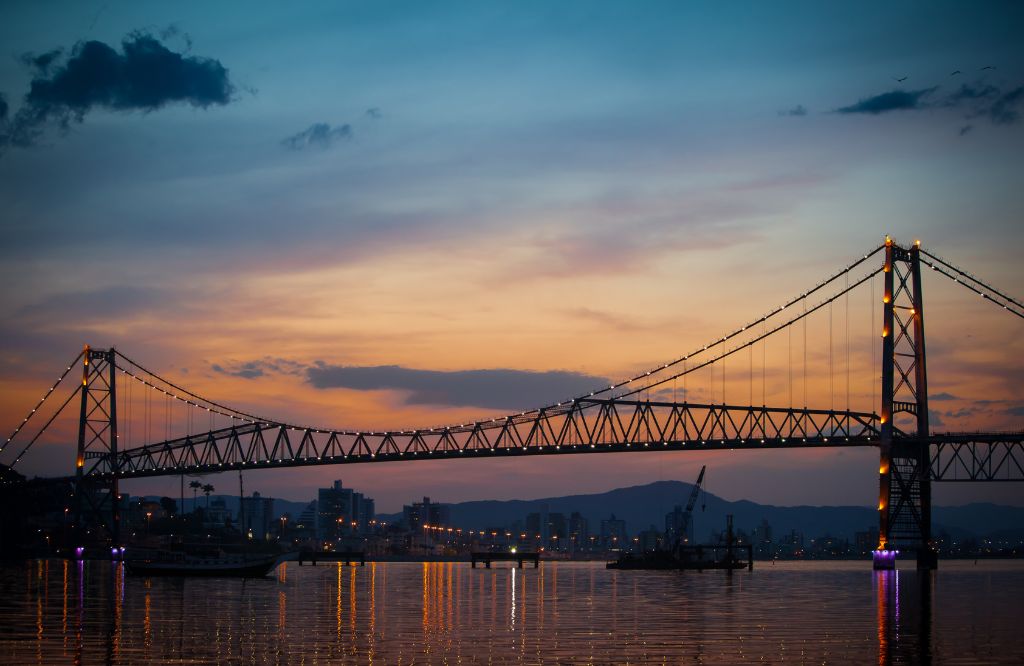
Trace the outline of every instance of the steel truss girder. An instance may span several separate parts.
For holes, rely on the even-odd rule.
[[[378,432],[336,431],[304,429],[277,423],[249,423],[120,451],[113,467],[110,458],[101,461],[89,472],[93,476],[122,478],[328,464],[475,457],[502,455],[568,454],[647,450],[763,449],[877,445],[879,437],[878,416],[869,413],[841,411],[621,400],[589,398],[523,415],[449,428]]]
[[[928,438],[931,448],[930,472],[932,480],[946,482],[1019,482],[1024,481],[1024,432],[1011,433],[971,433],[939,435]]]

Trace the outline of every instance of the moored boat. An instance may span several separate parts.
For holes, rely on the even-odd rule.
[[[229,553],[222,551],[210,551],[198,553],[191,553],[184,551],[160,550],[137,550],[129,549],[124,558],[124,564],[129,573],[145,575],[208,576],[227,576],[260,577],[267,575],[279,562],[279,555],[275,553]]]

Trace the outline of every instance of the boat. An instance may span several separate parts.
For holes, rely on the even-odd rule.
[[[624,553],[617,559],[606,564],[607,569],[634,570],[735,570],[752,568],[752,561],[749,555],[737,557],[733,551],[745,548],[741,546],[735,546],[731,549],[715,545],[704,545],[702,546],[684,546],[674,550],[652,550],[639,555]]]
[[[178,550],[155,550],[129,549],[124,558],[125,567],[129,573],[143,575],[264,577],[279,563],[279,553],[229,553],[222,550],[209,550],[197,552],[190,552]]]

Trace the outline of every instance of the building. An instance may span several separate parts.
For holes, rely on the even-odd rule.
[[[864,531],[855,533],[854,544],[857,554],[866,556],[878,547],[879,541],[879,532],[877,528],[872,527]]]
[[[681,542],[685,542],[689,540],[689,524],[691,516],[687,514],[682,505],[676,505],[673,510],[665,515],[665,538],[668,543],[673,544],[677,541]]]
[[[232,512],[228,510],[225,500],[221,497],[211,500],[209,507],[205,511],[204,525],[211,527],[223,527],[228,525],[231,521]]]
[[[650,525],[648,529],[640,531],[633,541],[633,549],[639,552],[645,552],[658,550],[662,548],[663,540],[662,534],[658,531],[654,525]]]
[[[302,511],[296,519],[282,522],[282,532],[285,532],[289,538],[300,541],[310,540],[316,538],[317,505],[317,501],[311,501]]]
[[[422,502],[415,502],[411,505],[403,505],[403,520],[412,533],[419,533],[424,525],[435,526],[449,526],[451,522],[449,505],[431,502],[430,497],[424,497]]]
[[[366,530],[374,518],[374,506],[373,501],[352,489],[343,487],[341,480],[335,480],[331,488],[322,488],[318,490],[316,529],[317,540],[328,541],[355,534]]]
[[[610,517],[601,521],[601,531],[600,535],[601,543],[605,548],[621,548],[626,546],[628,537],[624,520],[617,519],[613,513]]]
[[[249,538],[266,540],[270,538],[273,519],[273,512],[274,500],[270,498],[264,498],[257,492],[253,492],[252,497],[242,497],[239,521],[243,534],[249,536]]]
[[[552,513],[548,511],[546,504],[541,511],[528,514],[526,518],[526,531],[529,540],[533,540],[542,546],[550,548],[557,546],[568,547],[567,539],[568,533],[568,522],[563,513],[557,512]]]
[[[569,519],[568,532],[569,541],[574,549],[587,546],[589,537],[589,524],[587,519],[578,512],[572,512]]]

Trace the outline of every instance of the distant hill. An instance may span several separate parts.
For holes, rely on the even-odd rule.
[[[664,515],[676,505],[684,505],[692,489],[692,484],[678,481],[660,481],[649,484],[618,489],[602,493],[526,500],[486,500],[450,504],[452,525],[470,529],[509,526],[518,521],[524,521],[528,513],[540,511],[546,503],[549,512],[569,513],[577,511],[587,518],[592,533],[600,530],[600,521],[613,515],[626,521],[627,529],[631,534],[653,525],[660,530],[664,530]],[[873,507],[850,506],[811,506],[779,507],[742,500],[731,502],[709,493],[702,495],[694,511],[695,537],[704,540],[711,532],[724,530],[726,514],[733,514],[735,527],[749,532],[766,520],[771,525],[775,539],[793,530],[802,533],[807,538],[827,535],[852,539],[856,532],[878,527],[877,511]],[[976,503],[963,506],[933,508],[934,532],[945,530],[956,536],[983,536],[1000,531],[1024,528],[1024,508]],[[399,519],[401,514],[379,516],[388,521]],[[701,503],[707,506],[701,511]]]
[[[676,505],[684,505],[692,489],[692,484],[679,481],[659,481],[650,484],[617,489],[602,493],[524,500],[483,500],[450,504],[453,526],[474,529],[510,526],[517,522],[524,522],[528,513],[537,512],[546,504],[549,512],[571,513],[577,511],[587,518],[592,533],[600,531],[600,521],[613,514],[626,522],[628,532],[633,534],[653,524],[658,530],[664,530],[664,515]],[[708,493],[702,494],[694,513],[695,536],[704,541],[712,531],[718,532],[724,529],[726,514],[733,514],[736,528],[750,532],[766,519],[771,526],[775,540],[795,529],[808,538],[826,535],[852,539],[855,532],[877,528],[877,511],[872,507],[848,506],[810,506],[780,507],[743,500],[731,502]],[[933,507],[933,529],[936,534],[945,531],[954,536],[986,536],[1024,531],[1024,508],[982,503],[953,507]],[[309,503],[275,499],[274,516],[290,513],[295,519]],[[223,499],[229,510],[238,513],[238,495],[211,495],[210,500]],[[391,522],[401,518],[400,514],[378,514],[379,519]],[[185,511],[192,510],[192,497],[185,497]],[[206,506],[206,498],[200,494],[196,503],[201,507]]]

